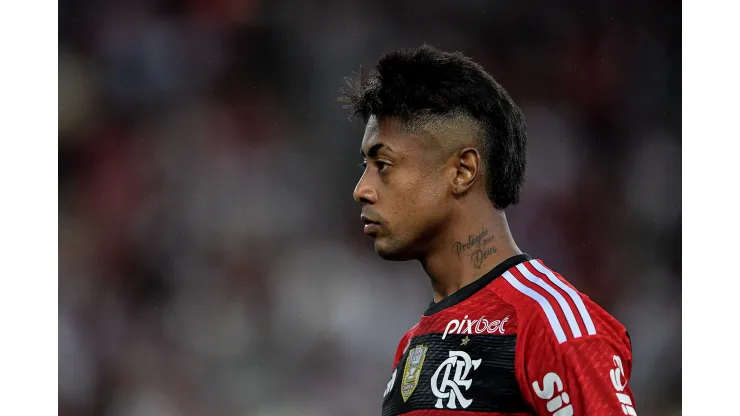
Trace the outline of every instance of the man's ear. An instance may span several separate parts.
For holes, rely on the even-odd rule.
[[[454,165],[456,170],[452,185],[452,190],[455,195],[461,195],[467,192],[474,184],[481,170],[481,158],[477,149],[473,148],[465,148],[455,154],[455,158]]]

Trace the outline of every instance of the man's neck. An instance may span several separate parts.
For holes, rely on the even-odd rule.
[[[496,266],[511,257],[522,253],[516,245],[510,233],[505,214],[501,211],[497,211],[491,205],[490,209],[479,210],[475,215],[461,216],[457,224],[450,224],[449,233],[440,237],[439,241],[435,245],[438,249],[419,260],[432,282],[435,302],[439,301],[483,276]]]

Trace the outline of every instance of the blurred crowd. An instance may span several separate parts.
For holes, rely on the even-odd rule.
[[[681,412],[681,260],[680,3],[657,0],[484,1],[230,0],[59,0],[59,415],[154,416],[378,415],[398,338],[417,321],[432,297],[430,284],[418,264],[385,262],[374,255],[371,240],[362,234],[358,207],[350,195],[361,172],[357,168],[363,125],[352,123],[335,99],[346,75],[373,64],[386,51],[429,43],[448,50],[461,50],[481,63],[504,85],[524,110],[530,128],[529,171],[521,203],[507,212],[518,246],[557,270],[626,325],[633,341],[634,364],[632,382],[640,415],[673,415]]]

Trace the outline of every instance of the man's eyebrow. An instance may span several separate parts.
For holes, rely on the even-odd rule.
[[[383,143],[377,143],[374,145],[368,150],[367,155],[368,158],[375,158],[380,150],[383,148],[385,148],[392,152],[393,152],[391,148],[387,145]],[[365,152],[361,150],[361,153],[364,158],[365,156]]]

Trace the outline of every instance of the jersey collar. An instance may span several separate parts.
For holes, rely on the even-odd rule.
[[[532,259],[528,254],[521,254],[509,258],[501,263],[477,280],[467,285],[436,303],[432,301],[430,305],[423,315],[429,316],[448,308],[458,304],[467,299],[500,276],[509,269]]]

